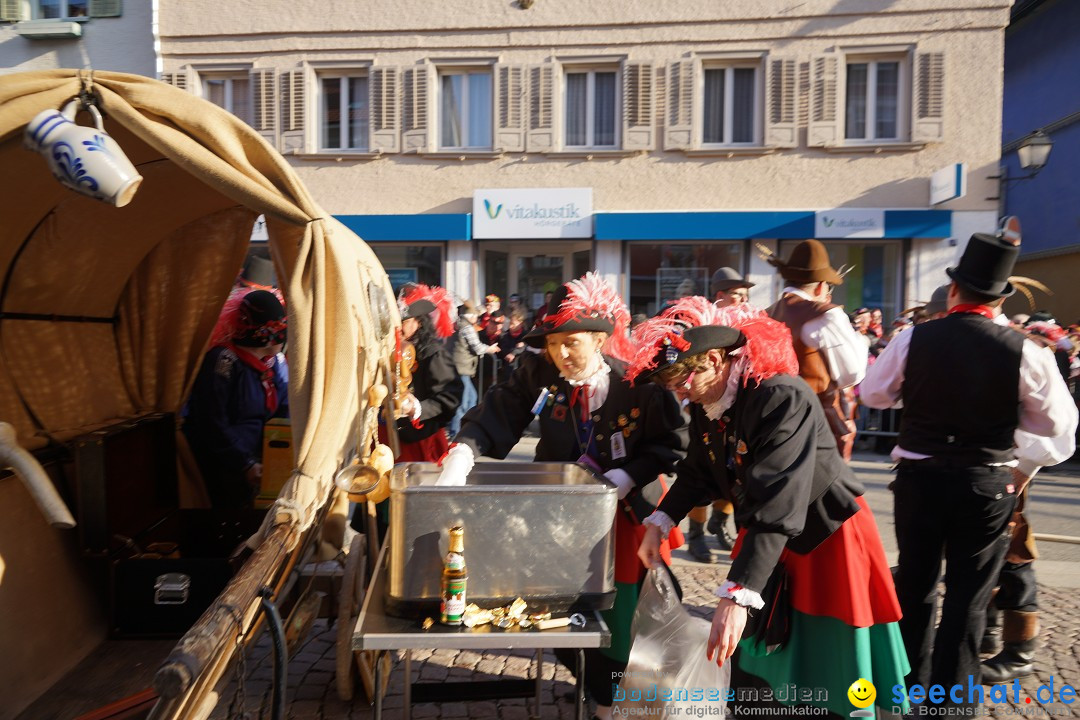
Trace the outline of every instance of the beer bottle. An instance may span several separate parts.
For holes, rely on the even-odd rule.
[[[450,529],[449,534],[450,538],[449,551],[445,559],[442,575],[441,590],[441,623],[448,625],[461,625],[466,603],[467,568],[465,562],[463,544],[464,527],[456,526]]]

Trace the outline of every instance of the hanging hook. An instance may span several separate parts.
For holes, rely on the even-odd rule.
[[[100,99],[94,90],[93,85],[93,69],[89,70],[85,75],[82,69],[77,71],[80,84],[80,90],[78,96],[79,101],[84,108],[88,109],[92,106],[100,109]]]

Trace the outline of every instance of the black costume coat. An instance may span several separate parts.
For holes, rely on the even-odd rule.
[[[410,418],[399,418],[397,424],[400,441],[407,443],[412,443],[429,437],[449,424],[461,402],[464,386],[448,352],[441,342],[433,342],[422,348],[417,347],[417,367],[413,374],[411,392],[421,403],[420,428],[415,427]]]
[[[747,532],[727,578],[761,594],[785,547],[800,554],[808,554],[858,510],[856,499],[864,490],[837,451],[836,443],[816,396],[800,377],[779,375],[740,389],[734,403],[718,421],[710,420],[699,405],[691,405],[690,441],[686,458],[676,466],[677,479],[659,507],[677,523],[701,500],[722,498],[734,502],[736,524]]]
[[[535,456],[536,461],[574,462],[583,454],[574,429],[578,409],[567,407],[572,389],[547,356],[525,353],[519,358],[519,366],[507,381],[492,387],[484,396],[482,402],[466,414],[454,442],[470,445],[476,455],[505,458],[533,419],[532,409],[543,389],[555,387],[550,404],[545,402],[539,413],[541,430]],[[672,472],[683,446],[677,430],[683,423],[677,402],[670,392],[649,382],[632,387],[624,378],[625,366],[621,361],[605,355],[605,360],[611,369],[608,395],[603,405],[592,413],[594,438],[599,456],[592,458],[605,470],[622,467],[639,487],[651,483],[659,474]],[[611,438],[612,433],[622,433],[625,455],[617,459],[613,457]],[[562,395],[562,403],[553,399]]]

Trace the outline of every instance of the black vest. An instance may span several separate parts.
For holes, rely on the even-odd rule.
[[[898,445],[904,449],[966,466],[1004,462],[1013,458],[1014,433],[1019,423],[1019,372],[1024,336],[981,315],[969,313],[957,313],[913,327],[902,387],[903,410]]]

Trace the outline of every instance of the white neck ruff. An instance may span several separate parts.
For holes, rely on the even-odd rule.
[[[591,389],[587,396],[589,405],[588,412],[592,412],[601,407],[606,400],[610,386],[610,368],[600,354],[595,355],[600,366],[589,376],[582,380],[573,380],[562,376],[572,387],[587,386]]]

